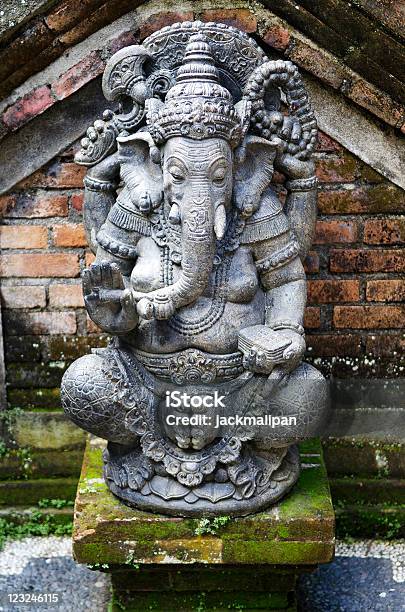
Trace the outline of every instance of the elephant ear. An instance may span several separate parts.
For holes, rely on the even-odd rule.
[[[235,175],[233,196],[234,204],[245,218],[249,217],[259,208],[261,196],[271,182],[274,170],[274,161],[276,154],[276,144],[258,136],[247,135],[241,145],[235,151]]]
[[[131,200],[135,207],[144,214],[148,214],[162,203],[163,195],[163,176],[160,163],[160,152],[154,143],[150,134],[144,130],[132,135],[120,136],[117,139],[119,160],[121,171],[121,177],[128,192]]]

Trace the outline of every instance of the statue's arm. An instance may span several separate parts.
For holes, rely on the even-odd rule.
[[[83,214],[85,231],[88,243],[94,254],[97,250],[97,242],[96,238],[99,230],[107,217],[109,211],[116,199],[117,195],[116,191],[119,183],[119,179],[120,167],[118,159],[118,153],[114,153],[93,167],[89,169],[84,180],[85,191],[84,192],[84,199]]]
[[[120,334],[127,333],[135,328],[138,323],[138,317],[132,295],[130,277],[137,259],[137,243],[140,235],[116,227],[107,220],[98,234],[97,240],[98,244],[95,261],[83,274],[83,289],[86,308],[90,317],[100,328],[109,333]]]
[[[259,275],[262,288],[265,294],[265,312],[264,325],[276,330],[290,342],[283,355],[282,371],[289,372],[296,368],[302,358],[306,347],[304,337],[303,323],[306,300],[306,283],[304,269],[299,254],[299,246],[292,232],[287,231],[280,235],[263,240],[253,245],[253,255]],[[254,358],[249,368],[263,373],[260,363],[260,353],[254,351]]]

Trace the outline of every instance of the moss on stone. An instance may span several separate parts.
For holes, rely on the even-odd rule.
[[[35,504],[41,499],[46,498],[50,499],[61,498],[74,500],[78,481],[74,478],[55,478],[53,479],[42,479],[28,480],[0,481],[0,506],[11,506]]]
[[[304,467],[299,481],[290,494],[278,504],[267,511],[243,518],[232,519],[221,525],[216,534],[209,533],[196,536],[199,524],[199,519],[168,517],[135,510],[125,505],[110,493],[102,477],[102,444],[95,443],[87,445],[78,490],[74,535],[74,554],[79,562],[88,564],[103,563],[126,565],[129,561],[142,564],[165,563],[191,564],[195,563],[214,564],[278,563],[309,564],[329,561],[333,553],[334,515],[319,443],[307,441],[302,448],[301,456]]]

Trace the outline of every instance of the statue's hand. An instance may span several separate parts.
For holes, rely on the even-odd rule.
[[[306,344],[303,336],[299,333],[291,329],[276,330],[292,343],[284,350],[283,359],[279,367],[287,373],[292,372],[299,364],[301,362],[306,349]]]
[[[293,371],[299,364],[304,354],[306,347],[305,341],[301,334],[290,329],[277,330],[277,332],[291,342],[285,349],[281,358],[275,364],[268,361],[262,348],[257,345],[253,345],[247,354],[244,354],[243,363],[243,367],[247,370],[257,373],[264,374],[270,374],[275,368],[286,373]]]
[[[289,116],[285,116],[280,113],[275,113],[276,119],[279,125],[277,130],[277,134],[273,136],[270,140],[276,145],[277,153],[274,163],[276,169],[284,174],[288,179],[292,180],[313,177],[315,170],[314,162],[310,160],[302,160],[297,156],[286,152],[288,143],[297,144],[300,140],[302,131],[301,126],[299,121]]]
[[[92,320],[104,330],[117,333],[129,331],[136,326],[138,319],[132,298],[131,291],[126,289],[124,283],[122,275],[118,265],[113,262],[104,261],[101,264],[95,263],[83,272],[83,291],[86,308]]]

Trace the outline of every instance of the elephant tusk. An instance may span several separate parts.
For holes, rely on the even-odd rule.
[[[170,210],[168,219],[171,224],[176,225],[180,224],[181,219],[180,218],[180,211],[179,206],[177,203],[173,203]]]
[[[226,214],[225,205],[221,204],[217,206],[215,212],[214,225],[214,229],[217,239],[220,240],[222,239],[225,233],[226,227]]]

